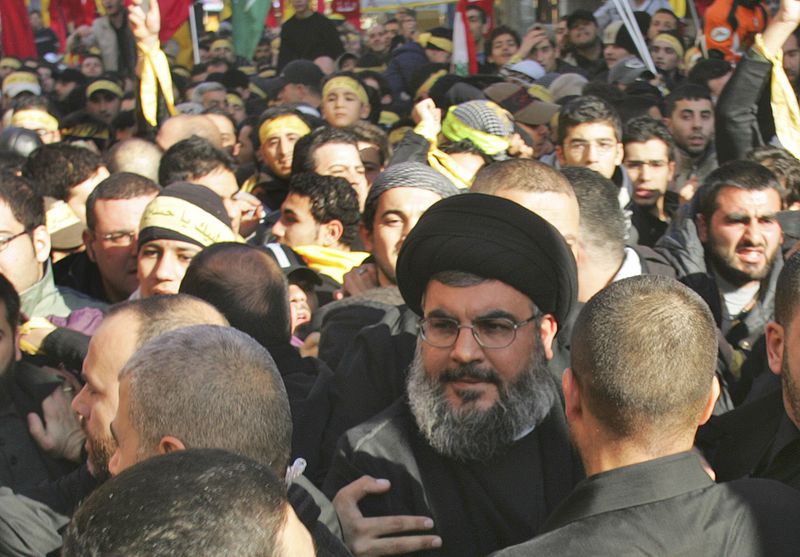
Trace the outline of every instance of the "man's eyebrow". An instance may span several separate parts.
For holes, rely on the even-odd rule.
[[[516,322],[517,320],[516,316],[504,310],[499,309],[495,309],[479,315],[475,319],[491,319],[504,318]]]
[[[431,317],[444,318],[455,319],[452,315],[441,309],[434,309],[425,316],[427,317]]]

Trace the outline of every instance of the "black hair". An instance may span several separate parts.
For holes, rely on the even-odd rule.
[[[192,137],[177,142],[164,153],[159,166],[159,183],[165,186],[177,182],[191,181],[197,178],[204,176],[220,168],[233,171],[233,159],[224,151],[216,147],[206,139],[193,135]]]
[[[666,112],[665,117],[670,118],[674,111],[678,102],[682,100],[707,100],[712,103],[711,94],[707,86],[701,85],[694,83],[686,83],[676,88],[665,98]]]
[[[569,131],[580,124],[591,123],[605,123],[611,126],[614,130],[617,140],[622,138],[622,122],[616,110],[605,100],[592,96],[582,96],[568,102],[560,109],[558,121],[558,140],[561,145]]]
[[[667,127],[663,123],[648,116],[643,116],[630,120],[625,126],[622,141],[625,144],[638,142],[643,143],[652,140],[659,140],[666,144],[668,155],[668,160],[671,161],[675,160],[675,142]]]
[[[356,240],[360,218],[359,201],[356,192],[346,179],[333,176],[323,176],[310,172],[306,172],[292,177],[289,187],[289,192],[298,195],[308,197],[310,201],[310,211],[316,223],[325,224],[337,219],[343,225],[343,233],[339,241],[350,248]]]

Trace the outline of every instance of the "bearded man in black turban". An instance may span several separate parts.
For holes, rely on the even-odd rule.
[[[510,200],[481,194],[468,194],[441,200],[424,214],[404,242],[397,263],[397,283],[407,306],[421,317],[415,357],[408,374],[407,396],[374,418],[347,432],[340,440],[324,489],[337,506],[349,546],[359,552],[463,556],[482,556],[536,535],[548,516],[582,476],[581,464],[570,448],[562,405],[552,374],[547,371],[554,336],[576,302],[577,281],[574,258],[560,233],[544,219]]]

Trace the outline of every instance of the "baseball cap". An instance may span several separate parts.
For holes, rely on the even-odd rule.
[[[585,21],[593,23],[597,26],[597,21],[592,11],[584,9],[577,9],[567,17],[567,28],[572,29],[577,23],[581,21]]]
[[[522,61],[512,64],[506,66],[507,69],[511,71],[517,72],[529,77],[531,82],[533,82],[543,77],[546,73],[543,67],[538,62],[531,60],[522,60]]]
[[[515,121],[532,126],[536,126],[549,123],[553,115],[559,111],[559,105],[539,100],[529,94],[527,90],[520,86],[509,83],[499,83],[489,86],[484,92],[489,98],[511,113]]]
[[[41,87],[38,81],[37,75],[31,72],[25,71],[16,71],[7,75],[3,81],[2,86],[2,91],[3,95],[12,98],[24,92],[28,92],[34,95],[41,95]]]
[[[263,245],[267,253],[274,259],[285,275],[291,281],[301,281],[316,285],[322,285],[322,280],[318,273],[312,269],[308,267],[305,261],[299,254],[289,247],[278,243],[270,243]]]
[[[308,60],[294,60],[286,65],[279,76],[283,84],[301,84],[319,89],[324,76],[322,70],[315,64]]]
[[[621,60],[609,70],[608,78],[608,82],[612,84],[616,83],[620,83],[624,85],[629,85],[646,74],[652,77],[652,74],[642,61],[634,56],[630,56]]]
[[[120,98],[122,98],[124,94],[120,86],[112,81],[107,79],[99,79],[89,84],[86,90],[86,97],[88,98],[98,91],[106,91]]]

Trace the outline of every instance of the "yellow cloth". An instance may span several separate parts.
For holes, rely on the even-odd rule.
[[[333,90],[339,88],[343,88],[354,93],[362,104],[365,105],[369,104],[368,96],[363,86],[356,80],[347,76],[337,76],[327,81],[323,87],[322,96],[324,98]]]
[[[141,65],[140,88],[140,100],[143,116],[150,126],[154,127],[158,125],[157,115],[158,111],[158,90],[161,90],[169,114],[173,116],[177,114],[174,103],[174,95],[169,64],[166,56],[159,46],[146,50],[138,45],[141,56],[140,61]]]
[[[121,87],[112,81],[103,79],[91,83],[86,90],[86,98],[90,97],[95,93],[101,90],[109,92],[120,98],[124,95]]]
[[[443,69],[430,75],[417,90],[414,96],[414,101],[419,100],[426,96],[432,87],[436,82],[440,78],[448,74],[447,70]]]
[[[430,166],[445,176],[452,183],[457,187],[461,189],[467,189],[471,187],[474,176],[461,167],[449,154],[445,153],[438,148],[438,142],[437,131],[434,124],[429,125],[423,121],[414,128],[414,132],[427,139],[431,144],[428,152],[427,161]]]
[[[9,124],[13,127],[18,127],[33,130],[43,130],[52,132],[59,130],[59,124],[57,119],[45,111],[38,109],[25,109],[14,113]]]
[[[42,329],[50,331],[55,330],[56,326],[51,323],[46,319],[42,317],[34,317],[19,327],[18,334],[22,337],[31,333],[32,330],[37,329]],[[41,347],[34,345],[23,338],[20,338],[19,347],[21,351],[27,354],[32,355],[42,354]]]
[[[450,106],[450,108],[442,124],[442,133],[450,140],[454,142],[460,141],[464,139],[468,139],[479,149],[484,153],[490,156],[498,154],[508,149],[510,144],[508,139],[496,135],[472,128],[457,118],[454,112],[458,105]]]
[[[685,18],[687,9],[686,0],[669,0],[670,4],[675,15],[679,18]]]
[[[757,34],[755,40],[755,49],[772,63],[771,92],[770,99],[777,136],[782,146],[794,156],[800,159],[800,107],[794,90],[784,70],[782,61],[783,57],[782,49],[774,54],[765,48],[761,34]]]
[[[262,145],[266,143],[269,138],[284,133],[295,133],[301,137],[310,133],[311,129],[300,117],[294,114],[285,114],[263,122],[259,129],[259,140]]]
[[[305,259],[309,267],[336,280],[340,285],[343,281],[344,274],[353,268],[361,264],[369,255],[367,252],[347,252],[334,248],[312,245],[294,247],[293,249]]]
[[[208,246],[216,243],[238,241],[235,233],[219,219],[196,205],[182,199],[166,196],[159,196],[148,204],[140,222],[140,232],[149,227],[162,228],[176,232],[193,240],[203,246]]]

